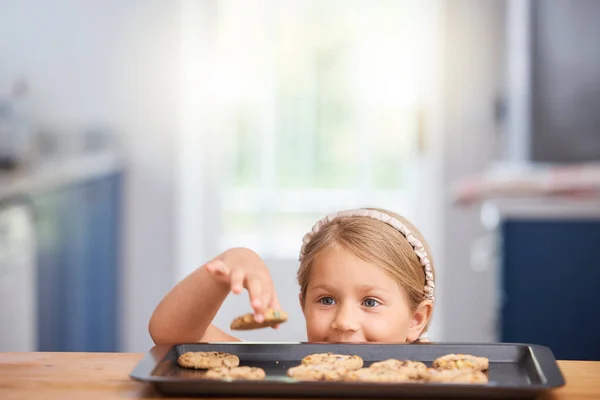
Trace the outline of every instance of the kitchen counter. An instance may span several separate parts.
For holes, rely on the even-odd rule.
[[[22,196],[71,184],[109,175],[122,170],[123,166],[123,159],[114,152],[100,152],[59,159],[45,161],[39,165],[11,172],[0,172],[0,201],[12,196]]]
[[[153,399],[160,397],[152,388],[144,384],[130,379],[128,375],[142,358],[144,354],[116,353],[0,353],[0,399],[5,400],[28,399],[43,399],[47,400],[62,399]],[[567,383],[564,387],[547,393],[539,398],[546,400],[573,399],[600,399],[600,362],[566,361],[558,361]]]
[[[122,308],[119,292],[121,281],[123,237],[122,226],[126,212],[123,195],[126,182],[125,160],[114,148],[54,158],[45,158],[11,171],[0,171],[0,304],[0,351],[117,351],[120,328],[117,309]],[[104,299],[100,304],[98,298]]]

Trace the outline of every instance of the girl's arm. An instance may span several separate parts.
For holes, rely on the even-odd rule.
[[[250,249],[235,248],[227,251],[193,272],[175,286],[159,304],[150,319],[149,328],[150,334],[155,344],[196,342],[239,341],[239,340],[210,324],[230,291],[239,294],[244,288],[248,289],[256,320],[262,320],[262,314],[269,308],[279,309],[279,305],[268,269],[260,257]]]

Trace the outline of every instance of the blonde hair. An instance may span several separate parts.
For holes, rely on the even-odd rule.
[[[381,221],[369,217],[355,216],[336,218],[322,227],[310,240],[306,245],[303,257],[297,273],[297,277],[301,292],[301,298],[304,302],[315,259],[323,252],[335,246],[340,246],[349,251],[356,257],[376,265],[393,278],[405,290],[410,309],[413,313],[423,300],[423,289],[426,279],[423,267],[414,249],[403,234],[393,227]],[[395,213],[382,209],[370,208],[388,215],[398,220],[408,227],[414,236],[422,242],[431,263],[431,269],[435,280],[435,272],[429,246],[418,229],[405,218]],[[426,332],[429,325],[429,321],[423,331]]]

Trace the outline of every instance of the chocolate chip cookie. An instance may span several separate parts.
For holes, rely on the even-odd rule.
[[[357,355],[348,355],[336,354],[329,352],[327,353],[318,353],[305,356],[302,360],[302,364],[317,365],[334,365],[344,369],[351,370],[362,368],[364,363],[362,358]]]
[[[250,313],[245,314],[238,317],[231,322],[230,328],[233,330],[250,330],[264,328],[269,327],[286,322],[288,319],[288,314],[283,311],[269,309],[264,315],[264,320],[260,323],[254,320],[254,314]]]
[[[187,352],[178,357],[178,363],[181,367],[197,369],[208,369],[225,367],[228,368],[237,367],[239,364],[239,358],[232,354],[220,352]]]
[[[446,369],[450,370],[457,369],[469,369],[479,371],[486,371],[489,367],[489,360],[484,357],[478,357],[467,354],[449,354],[435,359],[432,366],[437,369]]]
[[[266,376],[265,371],[261,368],[256,367],[242,366],[243,367],[225,368],[217,368],[208,370],[202,377],[206,379],[225,380],[264,380]]]
[[[304,364],[287,369],[287,374],[288,376],[298,380],[313,381],[340,381],[344,380],[347,371],[345,368],[331,364]]]
[[[371,364],[370,368],[375,369],[387,369],[396,370],[402,372],[406,374],[412,379],[419,379],[427,372],[427,367],[424,363],[415,361],[407,360],[388,359],[380,362],[375,362]]]

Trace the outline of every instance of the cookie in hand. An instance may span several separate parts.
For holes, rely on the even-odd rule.
[[[271,309],[264,313],[264,318],[262,322],[257,322],[254,318],[254,314],[248,313],[238,317],[232,321],[230,328],[233,330],[250,330],[263,328],[268,327],[272,327],[287,321],[288,317],[287,313],[283,311]]]

